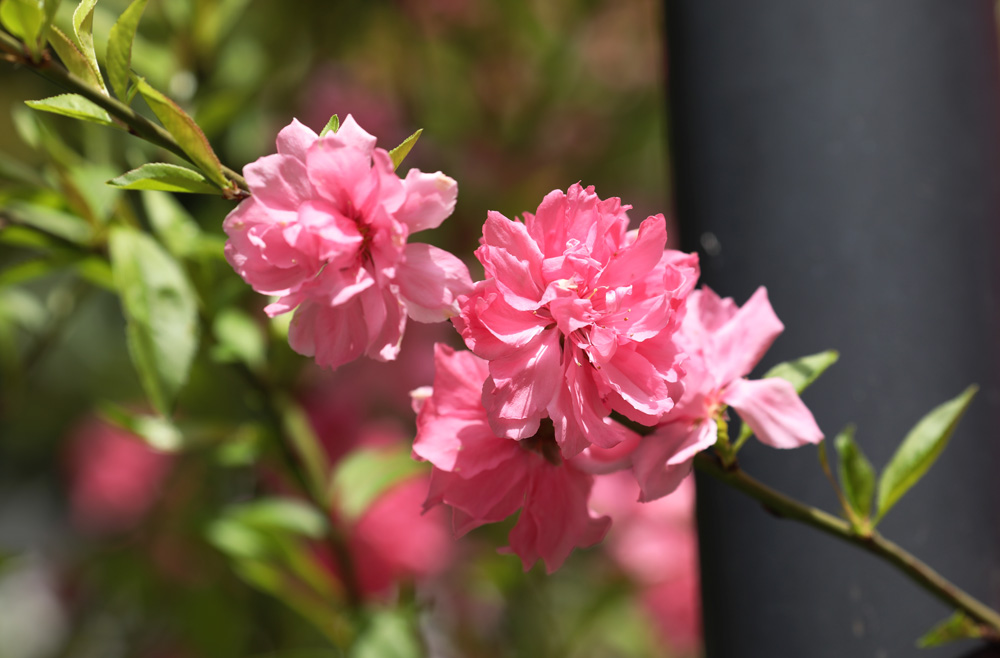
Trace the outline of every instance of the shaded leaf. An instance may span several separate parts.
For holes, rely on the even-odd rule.
[[[379,496],[395,484],[426,470],[425,464],[412,460],[409,449],[361,449],[353,452],[338,463],[333,474],[331,483],[330,498],[344,519],[351,521],[358,519]]]
[[[110,254],[115,283],[120,295],[125,316],[129,351],[144,388],[155,408],[163,415],[168,415],[179,391],[186,382],[198,345],[197,305],[195,294],[179,264],[154,240],[147,235],[129,228],[119,227],[112,230],[110,241]]]
[[[203,132],[194,119],[169,98],[149,85],[144,78],[138,77],[135,82],[138,90],[166,130],[170,133],[193,162],[200,168],[207,178],[223,188],[229,188],[230,184],[223,172],[221,163],[211,147]]]
[[[421,658],[424,654],[421,642],[413,615],[404,609],[386,609],[376,609],[370,616],[364,632],[352,647],[348,658]]]
[[[148,0],[133,0],[111,28],[107,47],[106,60],[108,75],[112,88],[117,96],[121,99],[126,99],[130,77],[132,47],[138,25],[147,4]]]
[[[146,215],[156,236],[175,257],[184,258],[200,252],[200,244],[204,237],[199,225],[174,196],[163,191],[143,190],[141,194]]]
[[[94,9],[98,0],[82,0],[74,11],[72,19],[73,31],[76,46],[86,59],[102,92],[106,95],[108,94],[97,60],[93,37],[93,23]]]
[[[938,406],[919,421],[909,432],[882,473],[879,481],[877,518],[882,518],[891,508],[927,471],[945,448],[958,423],[968,407],[978,389],[977,385],[972,385],[955,398]]]
[[[37,110],[58,114],[107,126],[114,126],[111,116],[102,108],[84,97],[77,94],[64,94],[34,101],[25,101],[26,105]]]
[[[213,322],[213,332],[217,343],[212,353],[213,357],[223,362],[241,361],[252,368],[259,368],[265,362],[266,340],[260,325],[246,313],[236,308],[225,308],[218,313]]]
[[[50,207],[23,201],[12,200],[4,203],[4,212],[12,218],[15,222],[29,226],[64,239],[75,244],[84,245],[89,244],[94,237],[93,229],[86,221],[79,217]]]
[[[393,168],[396,169],[402,162],[409,153],[422,133],[422,128],[418,130],[405,139],[400,145],[390,151],[389,154],[393,163]]]
[[[940,646],[952,642],[965,639],[973,639],[981,637],[981,632],[976,623],[960,611],[956,611],[952,616],[941,622],[916,641],[919,648],[930,648]]]
[[[336,133],[339,129],[339,118],[337,114],[334,114],[327,123],[320,133],[319,137],[323,137],[329,133]]]
[[[181,166],[164,163],[149,163],[108,181],[107,184],[117,188],[135,190],[156,190],[170,192],[181,192],[211,194],[220,194],[220,189],[199,172]]]
[[[871,506],[874,494],[875,484],[875,472],[871,464],[853,438],[856,430],[854,426],[848,426],[836,436],[834,444],[838,454],[838,473],[842,488],[851,507],[861,519],[868,518],[871,512]]]

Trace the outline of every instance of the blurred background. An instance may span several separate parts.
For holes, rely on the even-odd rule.
[[[219,198],[115,191],[103,182],[164,154],[122,132],[31,111],[22,102],[62,92],[30,72],[2,63],[0,81],[0,658],[306,658],[338,655],[324,638],[324,602],[258,570],[224,536],[233,505],[290,488],[272,447],[274,393],[289,394],[282,422],[316,433],[335,468],[365,454],[388,460],[407,452],[414,428],[407,391],[431,383],[433,341],[457,342],[451,327],[410,324],[400,361],[386,365],[364,360],[330,374],[288,350],[283,323],[264,320],[264,300],[242,282],[223,259],[221,223],[232,204]],[[420,127],[424,134],[403,166],[445,172],[460,182],[456,214],[423,239],[462,256],[477,279],[483,272],[472,256],[488,209],[512,216],[535,209],[545,193],[580,181],[633,206],[632,221],[670,210],[662,8],[656,0],[358,1],[152,0],[145,12],[133,50],[133,68],[195,116],[224,163],[235,169],[273,151],[276,132],[295,117],[318,131],[333,114],[351,115],[387,149]],[[511,524],[483,529],[453,543],[443,514],[419,515],[427,472],[416,466],[383,487],[361,518],[330,520],[348,539],[367,601],[392,611],[412,610],[420,641],[403,637],[389,614],[377,635],[391,644],[357,655],[524,656],[688,656],[700,653],[692,490],[638,510],[628,481],[605,480],[595,493],[594,506],[615,515],[615,527],[601,548],[578,552],[551,578],[539,567],[524,575],[517,557],[496,554]],[[123,315],[100,246],[111,218],[151,231],[183,266],[197,289],[205,322],[190,382],[181,395],[173,427],[135,426],[149,409],[126,349]],[[294,550],[311,586],[338,579],[328,555],[305,542]],[[100,61],[108,32],[127,2],[100,0],[93,22]],[[74,2],[61,6],[56,23],[68,31]]]

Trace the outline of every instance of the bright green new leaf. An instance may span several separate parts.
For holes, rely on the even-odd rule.
[[[148,0],[134,0],[118,19],[111,29],[107,46],[106,61],[108,76],[115,94],[121,99],[126,99],[130,80],[131,58],[133,43],[139,22],[147,4]]]
[[[892,507],[927,471],[945,448],[958,423],[968,407],[978,389],[977,385],[971,385],[957,397],[940,405],[925,416],[910,430],[881,475],[878,488],[877,519],[881,519]]]
[[[35,101],[25,101],[26,105],[34,109],[70,117],[107,126],[114,126],[111,116],[102,108],[86,98],[77,94],[64,94]]]
[[[875,480],[875,472],[871,464],[857,444],[854,439],[856,429],[853,425],[847,427],[835,437],[835,447],[838,454],[838,474],[845,495],[854,512],[862,519],[868,518],[871,512],[871,504],[874,496]]]
[[[351,648],[348,658],[420,658],[425,655],[417,630],[416,621],[411,613],[404,609],[385,608],[375,610],[371,615],[363,633]]]
[[[72,17],[73,31],[76,46],[86,59],[97,81],[99,87],[104,94],[108,94],[97,60],[93,37],[93,25],[94,9],[98,0],[81,0],[74,12]]]
[[[154,407],[163,415],[169,415],[179,391],[186,382],[198,345],[197,301],[195,294],[180,265],[150,236],[130,228],[118,227],[112,230],[110,238],[110,256],[115,283],[122,301],[129,351],[143,386]]]
[[[773,367],[763,375],[762,379],[777,377],[789,381],[800,395],[809,386],[824,372],[838,360],[840,354],[834,350],[828,350],[823,352],[780,363]],[[747,424],[743,423],[736,445],[742,445],[753,432]]]
[[[339,129],[339,119],[338,115],[334,114],[320,133],[319,137],[323,137],[330,133],[336,133]]]
[[[231,186],[224,174],[221,163],[211,147],[203,132],[194,119],[169,98],[149,85],[144,78],[138,77],[135,82],[139,92],[168,132],[173,136],[184,151],[209,179],[224,189]]]
[[[165,163],[148,163],[108,181],[107,184],[117,188],[135,190],[156,190],[168,192],[178,192],[212,194],[220,195],[220,189],[199,172],[181,166]]]
[[[58,5],[58,0],[0,0],[0,22],[10,33],[24,41],[36,62],[48,36],[48,31]]]
[[[330,497],[343,517],[350,522],[360,517],[377,498],[381,494],[395,484],[409,477],[425,470],[425,465],[415,461],[411,458],[409,450],[364,449],[355,451],[340,462],[336,467],[332,477]]]
[[[49,42],[69,72],[94,88],[100,88],[101,84],[87,58],[72,40],[56,26],[50,26]]]
[[[396,169],[402,162],[409,153],[422,133],[422,128],[418,130],[405,139],[400,145],[390,151],[389,154],[393,163],[393,168]]]
[[[213,331],[217,344],[212,352],[213,357],[223,362],[241,361],[252,368],[259,368],[265,362],[266,339],[261,326],[245,312],[235,308],[225,308],[218,313],[213,322]]]
[[[930,648],[940,646],[955,641],[966,639],[973,639],[981,637],[981,632],[977,624],[961,611],[956,611],[953,615],[936,625],[917,641],[917,647],[922,648]]]
[[[185,446],[184,434],[169,420],[163,417],[135,414],[110,403],[102,403],[101,408],[101,414],[107,421],[135,435],[154,449],[163,452],[173,453],[182,450]]]

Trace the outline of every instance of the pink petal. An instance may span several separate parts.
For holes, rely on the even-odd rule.
[[[307,150],[318,138],[318,134],[294,118],[291,123],[280,131],[276,139],[277,153],[290,156],[305,163]]]
[[[526,459],[509,459],[497,467],[477,473],[475,477],[465,479],[458,474],[435,469],[432,475],[432,481],[425,507],[429,508],[437,504],[444,503],[465,514],[455,514],[455,535],[459,536],[480,525],[501,521],[515,512],[522,505],[527,487],[530,465],[534,458],[541,459],[536,455],[525,454]]]
[[[510,551],[520,556],[526,572],[539,558],[544,561],[547,572],[551,574],[563,564],[574,548],[592,546],[603,539],[611,524],[610,518],[596,515],[589,510],[588,503],[593,478],[566,464],[556,466],[546,463],[533,469],[530,486],[518,522],[509,535]]]
[[[345,145],[356,149],[370,156],[376,145],[377,139],[361,128],[354,119],[352,115],[349,114],[341,123],[336,133],[328,133],[323,140],[336,140]]]
[[[691,472],[693,463],[691,459],[696,453],[713,446],[717,438],[717,427],[715,421],[707,420],[697,424],[686,421],[669,423],[661,426],[652,434],[645,437],[632,455],[633,471],[641,489],[640,501],[647,502],[666,496],[675,490]]]
[[[454,212],[458,190],[456,181],[440,172],[424,173],[416,169],[410,169],[403,181],[405,200],[396,212],[396,218],[408,226],[409,233],[435,228]]]
[[[758,362],[784,328],[771,307],[765,287],[760,287],[748,301],[728,321],[712,335],[712,344],[711,369],[720,384],[725,384],[748,374]]]
[[[635,240],[626,247],[615,252],[599,278],[599,285],[614,287],[628,285],[645,275],[659,263],[663,254],[667,239],[666,225],[663,215],[656,215],[648,218],[642,222]]]
[[[507,303],[504,297],[497,289],[493,280],[477,282],[472,293],[459,299],[460,315],[452,319],[461,334],[467,346],[482,358],[491,359],[503,356],[513,349],[519,349],[531,341],[546,328],[550,321],[537,315],[516,310]]]
[[[490,362],[489,368],[494,388],[484,391],[483,403],[496,435],[514,439],[530,438],[538,431],[539,423],[562,379],[561,354],[558,331],[549,330],[542,333],[522,347]],[[497,419],[511,422],[497,424]]]
[[[632,464],[631,459],[632,454],[641,442],[642,437],[637,434],[630,432],[628,438],[612,448],[601,448],[593,444],[573,459],[572,463],[582,471],[593,474],[608,474],[630,468]]]
[[[260,203],[272,210],[295,213],[300,204],[312,198],[314,194],[304,162],[290,155],[272,154],[258,159],[244,167],[244,175],[255,199]],[[293,221],[295,217],[289,217],[285,221]]]
[[[776,448],[794,448],[808,443],[815,444],[820,442],[824,437],[812,414],[800,399],[793,386],[783,379],[771,378],[752,381],[744,379],[735,380],[723,391],[722,401],[734,408],[762,442]]]
[[[306,159],[308,180],[321,197],[331,202],[347,216],[351,217],[360,216],[363,209],[362,205],[368,202],[378,183],[378,174],[372,171],[372,159],[371,152],[356,147],[350,142],[343,139],[340,132],[316,141],[308,150]]]
[[[614,356],[600,368],[599,374],[600,380],[612,389],[629,405],[622,411],[629,412],[629,407],[646,416],[657,416],[667,412],[673,407],[674,402],[669,396],[669,392],[663,377],[651,363],[631,346],[624,346],[615,352]],[[639,422],[645,422],[645,418],[631,418]]]
[[[415,243],[406,245],[402,261],[398,264],[396,278],[401,298],[410,317],[418,322],[438,322],[458,314],[458,296],[469,294],[472,290],[472,282],[467,268],[462,261],[450,253],[430,245]]]
[[[334,307],[323,306],[308,300],[297,308],[289,329],[289,344],[297,352],[305,356],[314,356],[318,365],[335,369],[341,365],[357,358],[364,352],[368,339],[368,333],[360,303],[356,300],[342,306]]]
[[[398,355],[406,321],[405,309],[396,296],[389,290],[373,287],[362,291],[358,297],[361,302],[369,337],[366,355],[377,361],[393,361]]]
[[[541,272],[542,254],[522,223],[508,219],[498,212],[490,211],[483,228],[483,245],[475,253],[484,267],[487,276],[496,278],[498,287],[504,292],[507,303],[520,310],[532,311],[538,307],[542,292],[542,279]]]

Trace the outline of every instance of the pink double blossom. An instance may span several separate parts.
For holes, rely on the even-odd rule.
[[[441,321],[457,312],[456,297],[472,288],[466,266],[452,254],[427,244],[406,244],[410,234],[437,226],[454,211],[458,184],[440,172],[429,174],[411,168],[404,180],[395,175],[389,154],[349,116],[337,132],[322,137],[295,120],[277,135],[277,153],[266,156],[243,168],[252,195],[228,215],[223,226],[229,238],[224,252],[232,267],[258,292],[279,297],[264,310],[271,316],[295,310],[288,337],[292,347],[301,354],[314,357],[319,365],[335,368],[362,355],[383,361],[396,358],[407,317],[422,322]]]
[[[454,533],[459,536],[480,525],[503,520],[520,509],[519,519],[509,536],[509,551],[519,555],[526,570],[540,558],[550,573],[561,566],[574,548],[591,546],[601,540],[610,525],[610,518],[595,515],[587,505],[594,477],[563,460],[551,431],[518,441],[497,436],[491,427],[481,400],[482,383],[489,375],[487,363],[470,352],[457,352],[439,343],[435,352],[436,373],[432,392],[414,396],[419,410],[417,436],[413,447],[414,457],[433,463],[430,490],[425,505],[429,508],[442,503],[452,507]]]
[[[471,351],[490,362],[482,397],[494,434],[519,440],[535,435],[544,416],[554,422],[556,438],[566,458],[574,456],[592,444],[607,448],[619,444],[627,436],[608,417],[612,409],[635,421],[650,425],[672,408],[683,392],[681,355],[672,338],[680,322],[679,309],[698,278],[697,257],[665,249],[666,229],[663,215],[648,217],[636,231],[629,231],[627,209],[617,198],[600,200],[592,188],[574,184],[566,193],[556,190],[546,196],[535,214],[525,213],[523,222],[513,221],[496,212],[489,212],[477,254],[487,276],[469,295],[460,298],[460,315],[452,319]]]
[[[761,286],[741,308],[730,298],[721,299],[706,287],[691,294],[678,342],[689,358],[685,363],[685,393],[654,433],[641,439],[631,456],[633,470],[642,489],[642,500],[651,500],[670,493],[690,471],[693,455],[717,443],[717,416],[725,406],[733,408],[763,443],[778,448],[792,448],[821,441],[824,437],[813,416],[790,383],[778,377],[752,381],[745,378],[760,360],[784,327],[773,311],[765,289]]]

